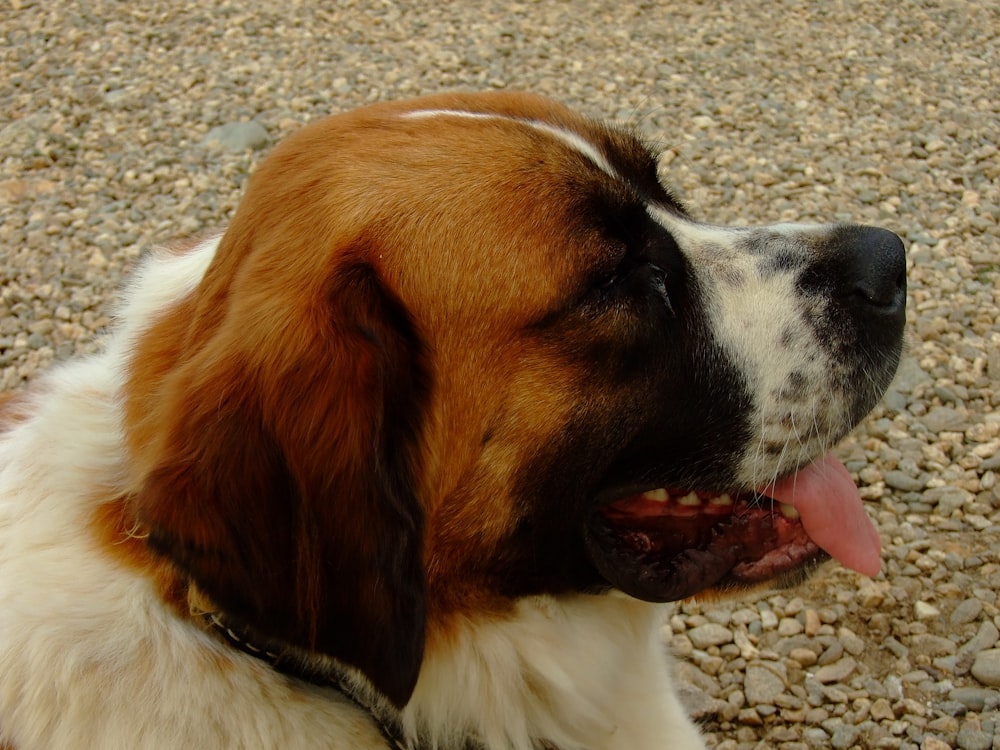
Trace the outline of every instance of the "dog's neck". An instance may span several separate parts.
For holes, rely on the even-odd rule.
[[[257,634],[251,627],[241,624],[216,608],[211,602],[194,584],[189,584],[188,603],[191,616],[207,630],[217,635],[230,646],[262,661],[278,672],[313,685],[336,690],[367,715],[379,730],[390,750],[423,750],[424,743],[407,741],[398,713],[387,700],[373,697],[373,691],[362,684],[349,669],[328,658],[312,658],[306,653],[292,646]],[[474,737],[470,736],[453,746],[453,750],[480,750],[484,746]]]

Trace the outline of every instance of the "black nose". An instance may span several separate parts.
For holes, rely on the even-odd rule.
[[[905,307],[906,289],[905,249],[902,240],[893,232],[875,227],[853,226],[840,228],[838,239],[844,265],[841,288],[850,298],[853,303],[874,312],[890,315],[901,315]]]

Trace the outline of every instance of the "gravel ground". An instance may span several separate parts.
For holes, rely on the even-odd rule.
[[[189,0],[142,2],[0,0],[0,388],[17,388],[52,360],[91,350],[121,276],[149,243],[226,223],[245,178],[270,145],[308,121],[368,102],[455,88],[513,87],[544,92],[598,116],[631,123],[664,149],[663,171],[698,215],[723,223],[841,219],[884,225],[903,235],[909,245],[911,294],[907,355],[887,401],[841,448],[884,535],[884,573],[872,581],[830,566],[801,588],[728,602],[678,604],[664,631],[679,660],[688,702],[717,748],[965,748],[1000,748],[1000,548],[996,543],[1000,517],[1000,319],[996,305],[1000,279],[1000,4],[941,0],[794,2],[448,2],[414,11],[388,1],[217,3],[210,11]]]

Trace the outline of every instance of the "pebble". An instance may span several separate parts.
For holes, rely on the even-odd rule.
[[[795,661],[802,667],[806,668],[814,665],[817,661],[817,654],[812,650],[808,648],[794,648],[789,653],[789,658]]]
[[[856,742],[860,733],[860,729],[855,726],[841,724],[835,729],[830,740],[830,746],[836,750],[847,750],[853,746]]]
[[[979,746],[996,735],[1000,569],[1000,311],[1000,108],[1000,56],[991,4],[875,3],[847,0],[783,14],[780,35],[768,8],[747,0],[712,5],[689,0],[661,4],[553,3],[400,4],[365,0],[297,4],[294,13],[275,0],[207,15],[193,0],[160,0],[154,26],[148,13],[117,13],[99,4],[84,14],[65,1],[13,0],[3,23],[0,155],[0,390],[21,387],[55,359],[93,351],[122,278],[149,245],[227,222],[247,179],[269,147],[307,122],[366,103],[455,89],[512,88],[540,91],[585,111],[629,123],[664,151],[661,170],[697,217],[719,223],[855,221],[892,228],[905,239],[909,258],[906,344],[899,369],[882,405],[836,449],[854,475],[883,542],[882,571],[871,580],[828,563],[797,588],[757,590],[730,600],[673,604],[670,640],[711,746],[732,750],[866,747],[908,750]],[[215,40],[196,48],[162,41],[187,38],[196,17],[201,38]]]
[[[252,121],[231,123],[214,128],[208,132],[202,140],[202,144],[208,146],[218,146],[230,152],[236,152],[261,149],[269,143],[268,133],[264,127],[258,123]]]
[[[981,623],[976,634],[959,649],[956,662],[956,670],[967,671],[982,652],[992,649],[1000,639],[1000,631],[991,621],[987,620]]]
[[[870,714],[873,719],[882,721],[893,720],[895,715],[890,703],[886,698],[877,698],[872,704],[870,710]]]
[[[976,657],[971,669],[972,676],[976,678],[982,684],[993,687],[1000,687],[1000,649],[987,649],[979,653]]]
[[[970,710],[975,711],[981,711],[988,707],[994,709],[1000,705],[1000,692],[983,688],[971,687],[965,687],[953,688],[948,695],[949,699],[960,703]]]
[[[956,737],[956,745],[961,750],[989,750],[993,747],[994,739],[992,731],[988,732],[984,731],[980,722],[966,722],[959,730]]]
[[[785,691],[787,678],[780,664],[755,663],[747,666],[745,675],[744,684],[744,692],[746,699],[751,706],[756,706],[760,704],[774,704]]]
[[[856,657],[863,654],[870,644],[860,637],[854,632],[848,628],[842,627],[837,632],[837,639],[846,652]]]
[[[932,432],[939,433],[945,431],[959,431],[963,430],[967,424],[967,417],[958,410],[954,408],[941,406],[933,408],[921,417],[921,421],[926,428]]]
[[[732,630],[730,628],[714,623],[707,623],[686,631],[686,635],[690,640],[694,647],[700,649],[706,649],[712,646],[717,646],[732,642],[734,638]]]
[[[919,601],[914,604],[914,615],[919,620],[925,620],[938,618],[941,614],[938,608],[926,602]]]
[[[956,653],[958,648],[954,641],[944,636],[939,636],[928,633],[913,635],[909,652],[914,655],[922,655],[930,657],[938,657],[950,655]]]
[[[927,736],[920,745],[920,750],[954,750],[949,743],[937,738],[933,736]]]
[[[983,610],[983,603],[977,599],[966,599],[954,608],[949,619],[952,625],[962,625],[974,622],[978,619]]]
[[[915,477],[903,471],[897,470],[889,470],[883,476],[883,480],[889,487],[906,492],[916,492],[921,490],[926,486],[926,482],[919,477]]]
[[[846,656],[835,662],[821,667],[815,672],[814,677],[818,682],[826,684],[827,683],[842,682],[856,670],[857,666],[857,661],[852,657]]]

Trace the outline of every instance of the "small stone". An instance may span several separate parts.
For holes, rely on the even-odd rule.
[[[748,660],[756,659],[759,655],[759,651],[751,641],[744,629],[739,629],[734,632],[734,642],[740,652],[742,658]]]
[[[940,610],[927,602],[917,601],[914,605],[914,611],[915,617],[919,620],[927,620],[934,619],[940,616]]]
[[[56,183],[46,180],[29,180],[14,179],[10,180],[0,180],[0,204],[15,202],[24,198],[30,198],[41,195],[48,195],[56,191]]]
[[[971,669],[971,674],[981,683],[993,687],[1000,687],[1000,649],[986,649],[977,655]]]
[[[266,129],[256,121],[230,123],[216,127],[209,131],[202,140],[202,145],[209,146],[218,146],[230,152],[237,152],[260,149],[267,145],[269,139]]]
[[[867,647],[866,642],[851,630],[846,627],[841,627],[837,633],[837,638],[843,646],[846,651],[853,656],[858,656],[864,653]]]
[[[963,723],[957,733],[956,740],[957,747],[961,750],[990,750],[993,746],[992,730],[987,734],[982,724],[978,718],[974,718]]]
[[[817,654],[812,649],[806,648],[795,648],[790,651],[788,656],[804,668],[812,667],[817,661]]]
[[[953,610],[949,619],[952,625],[965,625],[978,619],[980,614],[983,610],[983,603],[977,599],[967,599],[962,602]]]
[[[1000,632],[992,622],[986,621],[981,624],[975,636],[962,646],[959,650],[956,662],[956,669],[959,674],[964,674],[971,666],[980,653],[995,646],[1000,638]]]
[[[819,613],[815,609],[809,608],[805,610],[805,633],[810,636],[815,636],[822,624]]]
[[[814,677],[818,682],[825,684],[829,683],[842,682],[854,672],[857,667],[857,663],[851,656],[846,656],[831,664],[821,667],[815,672]]]
[[[963,716],[969,712],[968,707],[960,702],[949,699],[937,702],[935,706],[936,710],[943,716],[952,717],[956,717]]]
[[[747,702],[752,706],[763,704],[774,704],[779,696],[783,694],[786,688],[786,680],[776,669],[779,665],[760,662],[748,665],[744,680],[744,692]]]
[[[966,599],[957,606],[953,611],[949,619],[953,625],[963,625],[975,621],[979,616],[983,609],[983,603],[977,599]]]
[[[959,687],[951,690],[948,695],[950,700],[956,701],[962,704],[970,710],[980,712],[989,706],[995,707],[1000,704],[1000,692],[983,688],[973,687]]]
[[[926,736],[920,746],[920,750],[953,750],[951,745],[933,736]]]
[[[884,683],[887,697],[889,700],[894,702],[902,700],[903,696],[902,682],[900,678],[894,675],[891,675],[885,678]]]
[[[833,641],[818,657],[817,662],[822,666],[828,665],[833,663],[840,659],[844,653],[843,645],[838,641]]]
[[[822,688],[822,693],[826,702],[830,704],[847,704],[849,699],[846,692],[833,685],[829,685]]]
[[[734,638],[732,632],[729,628],[719,624],[710,622],[695,627],[687,631],[686,634],[695,648],[704,650],[712,646],[718,646],[732,642]]]
[[[861,604],[865,609],[874,609],[880,606],[885,599],[885,596],[888,585],[886,582],[877,582],[867,578],[862,578],[859,585],[858,593],[858,597]]]
[[[930,409],[920,420],[926,428],[932,432],[937,433],[945,431],[963,431],[967,425],[967,417],[954,408],[941,406]]]
[[[99,248],[94,248],[87,262],[89,266],[100,269],[106,268],[108,264],[108,260],[104,253]]]
[[[896,470],[886,471],[883,478],[887,486],[903,492],[918,492],[924,489],[926,482],[918,477],[914,477],[904,471]]]
[[[824,730],[818,727],[809,727],[803,731],[802,738],[808,747],[817,749],[824,748],[828,748],[830,737]]]
[[[688,659],[692,657],[694,651],[694,647],[691,641],[686,635],[681,634],[672,636],[669,641],[671,651],[676,658],[681,659]]]
[[[908,357],[904,357],[900,362],[896,375],[891,387],[892,389],[901,393],[908,394],[912,393],[917,387],[925,383],[931,382],[932,378],[920,365],[916,359]]]
[[[980,469],[987,471],[995,471],[1000,470],[1000,450],[988,458],[984,459],[980,465]],[[996,355],[998,359],[998,363],[995,369],[991,367],[990,370],[996,373],[995,377],[1000,378],[1000,351],[996,351]]]
[[[836,750],[846,750],[852,747],[856,742],[860,733],[860,727],[844,724],[840,724],[833,733],[830,742],[830,746]]]
[[[738,717],[739,723],[751,726],[761,726],[763,723],[761,716],[755,709],[749,708],[739,710]]]
[[[913,636],[910,649],[911,653],[918,655],[923,655],[932,657],[948,656],[957,653],[957,647],[954,641],[944,637],[926,633]]]
[[[783,637],[793,636],[803,632],[804,628],[803,624],[799,622],[796,618],[787,617],[781,619],[778,626],[778,634]]]
[[[870,714],[872,718],[879,721],[895,719],[895,715],[892,709],[890,702],[884,698],[877,698],[872,704],[870,710]]]
[[[776,628],[778,623],[778,619],[774,612],[769,609],[761,610],[761,622],[763,630],[768,630]]]

